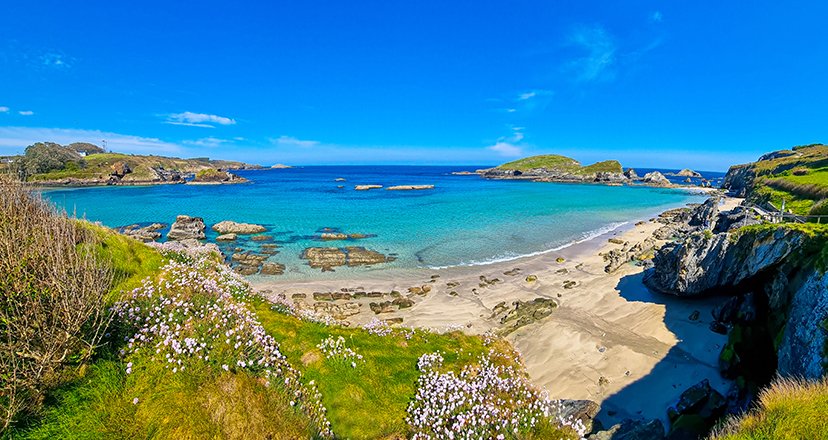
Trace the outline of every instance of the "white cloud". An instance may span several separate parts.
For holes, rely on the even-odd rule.
[[[536,96],[538,94],[534,91],[531,91],[522,93],[518,96],[518,100],[522,101],[530,99]]]
[[[293,147],[308,148],[316,146],[320,144],[320,142],[312,140],[302,140],[291,136],[287,136],[283,135],[278,138],[272,139],[271,140],[272,143],[278,146],[289,147]]]
[[[584,55],[568,63],[566,67],[575,72],[577,81],[592,81],[602,79],[612,79],[611,68],[616,60],[616,44],[611,34],[599,24],[592,26],[580,26],[571,31],[568,37],[568,43],[585,51]]]
[[[237,123],[234,119],[218,115],[199,113],[195,113],[187,111],[182,113],[170,114],[165,122],[166,124],[210,128],[214,128],[213,124],[224,125],[233,125]]]
[[[525,134],[523,133],[524,127],[511,127],[512,133],[510,136],[506,136],[499,138],[495,144],[487,147],[485,147],[489,150],[496,152],[502,156],[511,157],[517,157],[523,155],[523,150],[525,145],[521,143],[525,137]]]
[[[212,137],[208,137],[195,140],[186,140],[181,143],[189,145],[201,147],[216,148],[224,144],[232,142],[229,140]]]
[[[0,106],[0,113],[6,113],[10,111],[9,107],[4,106]]]
[[[663,16],[661,12],[660,11],[656,11],[651,14],[650,19],[651,21],[655,23],[659,23],[663,21]]]
[[[494,143],[494,145],[487,147],[488,149],[496,152],[503,156],[510,157],[518,157],[522,155],[523,151],[522,147],[508,142],[501,142]]]
[[[518,110],[514,108],[509,108],[505,110],[507,111],[505,112],[510,113],[514,113]]]
[[[22,153],[25,147],[34,143],[48,141],[66,145],[73,142],[89,142],[100,146],[102,140],[106,140],[108,149],[117,152],[141,154],[158,154],[158,155],[179,153],[181,149],[179,145],[163,141],[159,139],[92,130],[53,128],[13,127],[0,127],[0,151],[6,154]]]
[[[25,110],[27,111],[19,111],[18,113],[23,116],[29,116],[34,115],[34,112],[29,110]]]

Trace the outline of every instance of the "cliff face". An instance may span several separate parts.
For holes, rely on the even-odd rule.
[[[645,283],[655,290],[680,296],[719,294],[733,297],[717,311],[714,331],[731,331],[728,344],[723,350],[719,365],[728,377],[751,376],[752,362],[776,360],[779,374],[819,378],[826,374],[826,341],[828,313],[828,276],[820,267],[819,258],[824,251],[825,233],[813,233],[809,226],[764,225],[722,233],[699,232],[692,234],[683,242],[664,247],[655,256],[653,268],[647,273]],[[767,350],[776,351],[769,356],[755,354]]]

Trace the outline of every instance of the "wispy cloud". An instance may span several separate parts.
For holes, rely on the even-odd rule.
[[[100,146],[102,140],[106,140],[109,149],[118,152],[142,154],[178,154],[181,150],[179,145],[154,138],[145,137],[93,130],[52,128],[18,127],[0,127],[0,150],[7,154],[12,153],[21,153],[25,147],[37,142],[49,141],[61,144],[67,144],[75,142],[89,142]]]
[[[222,139],[213,137],[208,137],[195,140],[186,140],[181,142],[185,144],[200,147],[215,148],[219,147],[224,144],[231,143],[232,141],[226,139]]]
[[[511,135],[499,138],[495,144],[486,147],[486,149],[493,151],[504,157],[517,157],[522,156],[525,146],[522,142],[525,136],[523,127],[511,127],[512,133]]]
[[[614,38],[605,28],[599,25],[579,26],[571,31],[567,38],[568,44],[581,50],[584,54],[571,61],[566,65],[567,69],[573,72],[576,80],[586,82],[614,78],[612,67],[616,60],[617,45]]]
[[[43,66],[58,69],[66,69],[71,68],[75,61],[75,59],[57,51],[49,51],[42,54],[38,57],[39,63]]]
[[[19,111],[18,113],[23,116],[30,116],[34,115],[34,112],[30,110],[27,110],[23,111]]]
[[[9,112],[10,108],[5,106],[0,106],[0,113],[5,113]]]
[[[271,143],[278,146],[283,147],[290,147],[309,148],[314,147],[320,145],[320,141],[310,140],[304,140],[296,138],[291,136],[286,136],[284,135],[277,138],[271,139]]]
[[[663,21],[663,14],[659,11],[654,11],[650,16],[650,21],[655,23],[659,23]]]
[[[186,111],[187,112],[173,114],[169,114],[165,123],[173,125],[191,126],[195,127],[214,128],[214,124],[223,125],[232,125],[237,124],[235,120],[231,118],[212,114],[197,113]]]

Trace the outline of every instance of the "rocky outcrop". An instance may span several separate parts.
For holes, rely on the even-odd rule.
[[[366,234],[357,233],[349,234],[338,232],[324,232],[319,235],[319,239],[325,241],[334,241],[351,240],[364,239],[370,236]]]
[[[712,230],[716,224],[719,209],[720,199],[717,197],[711,197],[691,212],[691,216],[688,222],[688,225],[694,227],[698,227],[709,230]]]
[[[160,239],[162,235],[159,231],[167,227],[165,224],[158,223],[154,223],[150,225],[142,227],[136,224],[123,227],[118,229],[121,233],[143,242],[151,242]]]
[[[624,242],[622,248],[613,249],[602,255],[604,260],[607,264],[605,267],[605,273],[612,273],[630,261],[645,261],[651,259],[657,244],[653,238],[648,238],[643,241],[635,244]]]
[[[261,225],[244,223],[239,223],[232,221],[222,221],[212,226],[212,230],[221,234],[232,234],[246,235],[260,233],[267,231],[267,228]]]
[[[681,177],[701,178],[702,176],[701,174],[695,171],[688,169],[682,169],[682,170],[676,173],[675,175]]]
[[[694,296],[735,286],[745,280],[782,262],[800,246],[803,238],[802,233],[784,228],[766,230],[753,234],[737,234],[733,236],[726,233],[714,234],[710,232],[700,232],[691,234],[683,243],[668,244],[657,252],[654,259],[654,268],[645,275],[645,284],[656,290],[681,296]]]
[[[359,247],[351,247],[342,248],[330,247],[314,247],[306,248],[301,257],[307,260],[309,265],[314,268],[320,268],[324,271],[332,271],[334,267],[343,266],[354,266],[371,265],[393,261],[394,257],[386,256],[378,252]]]
[[[751,209],[743,206],[739,206],[729,211],[719,213],[713,232],[716,233],[731,231],[742,227],[759,224],[762,222],[757,213],[756,213]]]
[[[176,220],[172,225],[167,237],[170,240],[178,241],[179,240],[191,239],[202,240],[206,238],[205,233],[206,227],[202,218],[198,217],[192,217],[185,215],[178,215]]]
[[[122,161],[118,161],[111,165],[111,169],[112,171],[111,176],[121,179],[133,171],[127,163]]]
[[[632,180],[636,180],[640,179],[640,177],[633,168],[629,168],[624,171],[624,176],[629,179]]]
[[[229,233],[227,234],[223,234],[216,237],[216,241],[234,241],[238,239],[237,234],[233,233]]]
[[[803,281],[796,289],[792,296],[783,338],[778,351],[778,372],[783,376],[800,376],[810,379],[817,379],[825,375],[828,362],[828,297],[828,273],[822,273],[818,270],[813,270],[801,277]]]
[[[285,267],[283,264],[272,262],[264,262],[261,267],[260,271],[262,275],[281,275],[284,273]]]
[[[355,190],[361,191],[365,191],[375,189],[380,189],[384,186],[380,185],[355,185]]]
[[[654,171],[644,175],[641,182],[645,183],[658,186],[667,186],[671,184],[669,180],[661,173],[658,171]]]
[[[391,186],[385,189],[391,191],[415,190],[424,190],[433,189],[436,187],[433,185],[398,185],[396,186]]]
[[[156,167],[151,167],[150,171],[154,176],[151,180],[155,182],[183,182],[183,178],[180,172],[176,170],[168,170],[163,167],[160,166]]]
[[[745,197],[750,189],[752,188],[756,175],[756,174],[751,163],[742,165],[731,166],[726,174],[722,184],[722,188],[727,190],[732,195],[736,197]]]

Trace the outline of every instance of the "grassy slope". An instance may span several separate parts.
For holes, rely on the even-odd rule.
[[[758,408],[733,421],[722,432],[712,437],[717,440],[813,439],[824,439],[828,437],[828,381],[811,383],[789,380],[778,380],[760,394]]]
[[[32,176],[28,179],[32,181],[57,180],[69,178],[84,179],[107,179],[112,171],[111,166],[117,162],[126,162],[133,172],[124,177],[123,181],[140,181],[153,179],[154,175],[149,168],[156,167],[162,167],[168,170],[177,170],[183,172],[196,172],[215,167],[212,162],[204,159],[184,159],[153,156],[130,155],[117,153],[105,153],[91,155],[85,158],[86,167],[78,170],[72,170],[56,171]],[[226,167],[236,166],[241,167],[243,163],[220,161],[222,165]]]
[[[796,155],[756,162],[748,165],[756,174],[757,178],[755,186],[748,198],[754,201],[769,201],[780,207],[783,200],[786,204],[786,208],[797,214],[808,215],[815,202],[823,198],[828,191],[828,147],[824,144],[795,148]],[[799,173],[807,173],[802,175],[795,175]]]
[[[621,165],[618,161],[612,160],[600,162],[587,166],[583,166],[577,161],[569,157],[558,155],[539,155],[525,158],[503,164],[497,167],[498,169],[525,171],[532,169],[542,168],[578,174],[591,174],[599,172],[606,172],[621,173],[622,169]]]
[[[141,363],[143,368],[130,375],[125,375],[125,365],[118,359],[116,347],[110,347],[91,365],[79,368],[63,386],[51,393],[41,416],[10,435],[14,438],[177,438],[262,438],[276,432],[276,438],[308,438],[312,430],[306,418],[289,406],[287,396],[275,389],[265,387],[256,379],[246,374],[216,371],[206,368],[175,375],[151,362]],[[446,335],[418,332],[408,341],[403,335],[378,336],[361,329],[330,326],[303,321],[275,310],[270,303],[259,299],[251,303],[264,327],[280,344],[289,361],[304,372],[306,381],[313,380],[318,384],[335,433],[341,438],[396,438],[407,434],[405,419],[407,405],[414,394],[419,373],[416,366],[420,354],[443,351],[448,368],[458,370],[489,349],[479,337],[468,336],[458,332]],[[117,279],[110,301],[115,301],[123,291],[136,287],[144,277],[154,275],[163,263],[161,255],[144,244],[90,224],[103,240],[99,252],[114,263]],[[357,369],[325,360],[316,345],[329,336],[343,336],[349,346],[365,357]],[[546,425],[527,438],[571,438],[571,434]],[[141,405],[132,405],[136,397]]]

